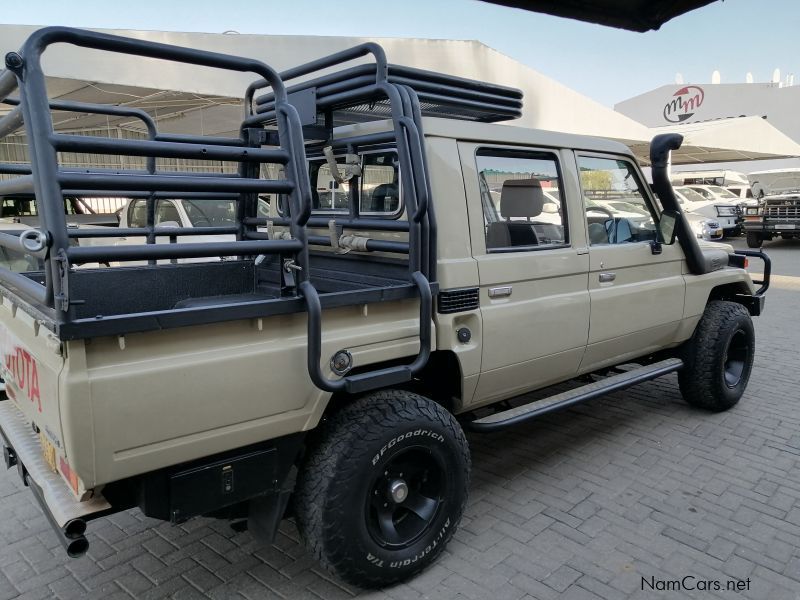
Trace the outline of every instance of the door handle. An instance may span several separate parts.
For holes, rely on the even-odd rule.
[[[604,283],[613,282],[616,277],[616,273],[612,272],[603,272],[599,274],[599,282]]]
[[[490,288],[488,292],[489,297],[492,298],[509,297],[512,293],[512,286],[504,286],[500,287]]]

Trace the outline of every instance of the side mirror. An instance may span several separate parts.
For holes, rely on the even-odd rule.
[[[678,221],[681,217],[679,213],[673,210],[665,210],[661,215],[658,226],[658,241],[663,244],[668,245],[673,245],[676,240],[676,233]]]

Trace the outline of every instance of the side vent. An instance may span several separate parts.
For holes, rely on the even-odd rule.
[[[479,288],[464,288],[462,289],[447,290],[439,293],[438,298],[438,313],[445,314],[473,310],[479,308]]]

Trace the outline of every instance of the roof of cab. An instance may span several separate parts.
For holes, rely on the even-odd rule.
[[[603,138],[528,128],[510,125],[481,123],[431,117],[422,117],[425,136],[447,137],[467,141],[521,145],[531,145],[558,148],[563,148],[631,155],[630,149],[621,143]]]
[[[624,144],[609,139],[508,125],[489,123],[481,123],[462,120],[434,117],[423,117],[422,122],[425,137],[443,137],[466,141],[499,144],[521,145],[552,148],[564,148],[606,153],[619,154],[633,157],[631,150]],[[391,127],[391,120],[379,120],[338,127],[334,131],[334,138],[341,138],[385,131]]]

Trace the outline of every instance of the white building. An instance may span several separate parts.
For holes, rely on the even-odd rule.
[[[255,58],[265,62],[279,71],[371,40],[383,46],[390,62],[520,88],[524,94],[523,117],[508,124],[550,130],[611,138],[630,145],[643,165],[648,163],[648,145],[654,135],[661,132],[602,105],[523,64],[479,42],[423,39],[252,35],[112,30],[107,33]],[[51,99],[120,104],[144,109],[157,119],[160,131],[222,136],[237,132],[242,113],[242,94],[254,76],[210,71],[204,68],[130,56],[90,51],[63,44],[44,53],[44,67]],[[674,164],[800,155],[800,146],[764,122],[737,125],[723,134],[687,136],[682,149],[673,155]],[[91,130],[94,135],[133,136],[143,133],[140,121],[85,115],[59,115],[54,126],[60,130]],[[0,54],[19,49],[36,26],[0,25]],[[0,163],[20,160],[21,142],[15,147],[5,142],[0,145]],[[750,133],[742,134],[742,126]]]
[[[796,143],[800,143],[800,117],[797,110],[800,105],[800,86],[785,86],[778,83],[744,83],[740,84],[678,84],[666,85],[616,104],[614,108],[618,112],[651,128],[669,127],[673,131],[695,131],[718,129],[748,120],[760,119],[771,125]],[[780,167],[800,167],[800,160],[795,158],[778,161],[733,164],[733,168],[747,172]]]

